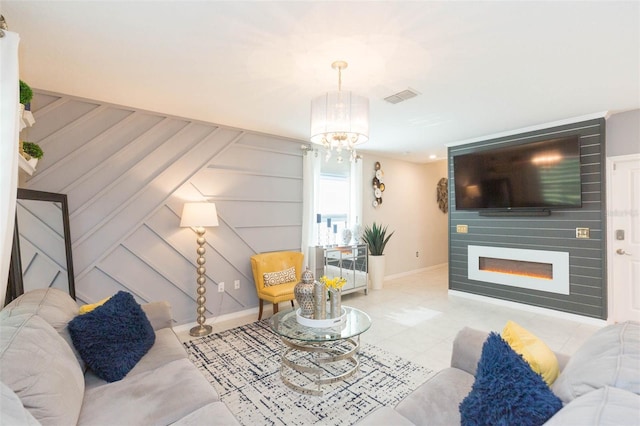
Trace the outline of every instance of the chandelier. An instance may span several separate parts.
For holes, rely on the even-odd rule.
[[[354,161],[357,157],[355,146],[364,143],[368,140],[369,124],[369,99],[355,94],[349,91],[343,92],[341,88],[341,72],[349,65],[344,61],[336,61],[331,64],[332,68],[338,70],[338,90],[326,93],[313,99],[311,103],[311,133],[310,142],[324,146],[326,153],[327,162],[335,149],[338,156],[336,161],[341,164],[343,151],[349,151],[350,161]]]

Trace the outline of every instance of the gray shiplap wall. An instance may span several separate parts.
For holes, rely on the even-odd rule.
[[[449,289],[517,302],[603,319],[607,317],[605,211],[605,119],[596,119],[582,122],[464,145],[449,147],[449,203],[450,207],[449,228],[450,254],[449,271]],[[483,217],[472,211],[456,211],[455,206],[455,183],[453,173],[453,157],[479,150],[565,136],[580,135],[582,194],[583,205],[581,209],[554,209],[549,217]],[[564,295],[477,281],[468,279],[467,270],[467,245],[489,246],[569,252],[570,272],[570,295]],[[576,239],[576,227],[590,227],[591,239]],[[455,233],[458,224],[466,224],[470,228],[467,234]]]
[[[28,139],[41,145],[45,153],[34,176],[27,180],[24,187],[68,194],[77,296],[80,302],[93,302],[121,290],[129,291],[141,302],[163,300],[171,302],[177,325],[193,322],[195,317],[195,234],[191,229],[178,227],[183,202],[207,200],[216,203],[220,226],[207,230],[207,317],[213,317],[258,306],[249,259],[255,253],[277,250],[299,250],[301,234],[302,188],[302,155],[299,141],[268,135],[37,90],[32,106],[36,122],[27,135]],[[217,293],[218,282],[225,282],[225,293]],[[234,290],[234,280],[240,280],[240,290]]]

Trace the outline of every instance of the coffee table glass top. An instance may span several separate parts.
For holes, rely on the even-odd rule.
[[[363,333],[369,329],[371,325],[371,318],[364,312],[355,308],[342,305],[342,307],[346,312],[346,320],[340,325],[334,327],[322,328],[316,328],[304,326],[298,323],[295,310],[283,311],[271,317],[270,323],[272,330],[281,336],[286,338],[308,342],[323,342],[341,340],[357,336]]]

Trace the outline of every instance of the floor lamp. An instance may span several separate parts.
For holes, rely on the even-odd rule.
[[[205,296],[206,289],[205,285],[206,279],[205,256],[205,227],[210,227],[219,226],[216,208],[214,203],[200,202],[184,203],[180,225],[182,227],[193,227],[197,235],[197,242],[198,246],[197,251],[198,256],[197,261],[197,300],[197,320],[198,326],[194,327],[190,330],[190,335],[198,337],[208,335],[212,330],[211,326],[205,324],[206,299]]]

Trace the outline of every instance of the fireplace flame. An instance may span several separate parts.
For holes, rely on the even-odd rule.
[[[540,279],[551,280],[554,278],[547,274],[543,274],[523,271],[519,270],[512,270],[497,268],[481,268],[482,271],[484,271],[504,274],[511,275],[527,277]]]

